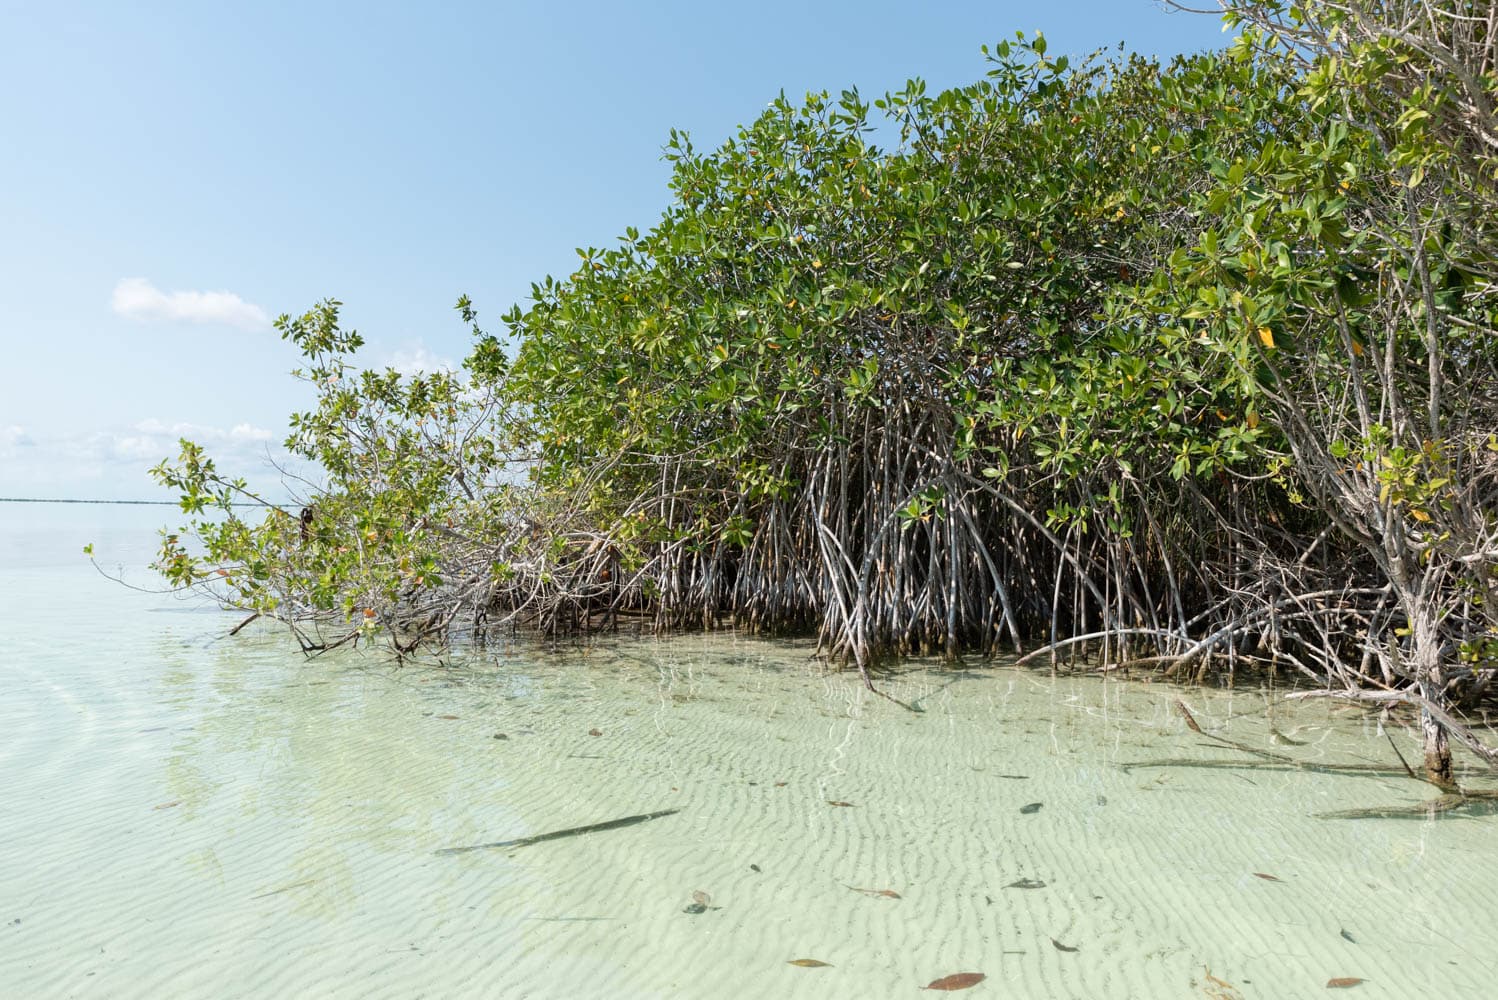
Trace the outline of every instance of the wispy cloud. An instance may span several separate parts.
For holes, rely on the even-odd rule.
[[[264,329],[271,324],[263,309],[228,291],[187,291],[163,292],[145,278],[125,278],[115,285],[110,305],[117,315],[141,321],[162,320],[200,324],[226,325],[248,330]]]
[[[0,457],[8,456],[21,447],[33,447],[35,443],[25,428],[18,425],[0,426]]]
[[[131,425],[87,431],[55,431],[44,428],[0,425],[0,496],[36,496],[78,498],[168,499],[146,473],[149,468],[162,460],[176,457],[179,438],[188,438],[204,446],[224,475],[246,477],[254,487],[276,497],[286,492],[277,485],[281,475],[269,462],[300,473],[308,470],[306,464],[286,453],[274,431],[243,422],[229,427],[150,419]]]
[[[414,345],[397,349],[387,356],[386,366],[394,369],[401,374],[407,376],[440,372],[456,373],[459,369],[450,359],[433,353],[422,343],[418,342]]]

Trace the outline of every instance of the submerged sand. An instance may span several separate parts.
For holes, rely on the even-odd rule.
[[[825,673],[804,646],[723,635],[606,643],[560,652],[516,648],[468,658],[459,667],[394,667],[372,655],[303,661],[271,630],[222,641],[225,619],[44,567],[14,572],[4,586],[0,839],[0,975],[6,996],[900,997],[951,973],[984,973],[965,997],[1312,997],[1334,978],[1359,978],[1358,996],[1489,996],[1495,969],[1493,815],[1345,820],[1318,814],[1432,799],[1431,789],[1402,776],[1378,717],[1261,691],[1213,692],[976,664],[956,669],[916,664],[886,682],[917,713],[864,693],[856,676]],[[1184,697],[1207,732],[1318,764],[1383,764],[1384,774],[1301,771],[1203,743],[1172,706]],[[669,815],[582,836],[447,856],[436,851],[670,810]],[[1392,725],[1393,741],[1413,760],[1413,736]],[[1181,757],[1220,766],[1148,765]]]

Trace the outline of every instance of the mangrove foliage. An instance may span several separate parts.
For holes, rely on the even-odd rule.
[[[385,636],[400,654],[501,629],[714,628],[816,633],[826,656],[868,672],[887,656],[1009,653],[1194,677],[1251,666],[1290,670],[1315,684],[1420,706],[1432,779],[1450,783],[1450,733],[1493,763],[1459,713],[1490,696],[1498,644],[1498,405],[1495,260],[1494,3],[1263,2],[1223,4],[1242,34],[1228,50],[1159,62],[1132,55],[1056,56],[1038,34],[995,44],[977,83],[935,94],[914,80],[898,93],[783,96],[716,150],[670,134],[671,202],[655,225],[579,253],[573,273],[542,279],[492,334],[460,300],[475,343],[463,371],[407,375],[361,369],[335,300],[277,324],[301,353],[314,407],[294,417],[288,448],[323,472],[295,503],[243,514],[248,491],[192,442],[155,471],[192,519],[165,539],[157,566],[171,582],[289,625],[308,651]]]

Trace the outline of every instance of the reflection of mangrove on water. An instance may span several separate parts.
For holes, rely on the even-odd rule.
[[[1389,745],[1400,767],[1372,763],[1332,763],[1304,760],[1230,739],[1203,729],[1183,702],[1178,699],[1175,704],[1190,730],[1204,738],[1203,747],[1237,751],[1255,759],[1249,760],[1216,760],[1178,757],[1123,763],[1120,768],[1126,772],[1150,768],[1188,768],[1193,769],[1268,772],[1300,772],[1351,777],[1406,779],[1442,787],[1416,772],[1405,759],[1389,734]],[[1410,804],[1366,807],[1315,813],[1317,819],[1369,819],[1432,818],[1443,815],[1477,817],[1498,814],[1498,790],[1458,788],[1445,789],[1435,798]],[[1294,745],[1304,745],[1281,735],[1271,724],[1269,733],[1280,741]]]

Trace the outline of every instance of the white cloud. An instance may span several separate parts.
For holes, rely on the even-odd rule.
[[[125,278],[115,285],[110,305],[116,314],[131,319],[145,321],[162,320],[201,324],[226,325],[248,330],[264,329],[271,324],[264,310],[229,291],[191,291],[163,292],[145,278]]]
[[[236,441],[253,442],[265,442],[272,439],[272,432],[266,429],[255,427],[247,423],[241,423],[236,425],[228,432],[229,438]]]
[[[18,425],[0,426],[0,455],[12,453],[16,448],[34,446],[34,441],[25,429]]]
[[[414,347],[397,349],[387,357],[386,367],[392,368],[404,376],[439,372],[457,373],[458,367],[449,359],[435,354],[427,349],[424,344],[418,343]]]
[[[57,431],[0,425],[0,496],[126,499],[172,499],[148,477],[147,470],[164,459],[176,458],[179,438],[185,437],[202,445],[224,476],[246,476],[254,487],[273,497],[283,495],[279,473],[269,465],[267,459],[301,474],[312,470],[282,447],[275,432],[244,422],[229,428],[149,418],[130,426],[86,431]]]

